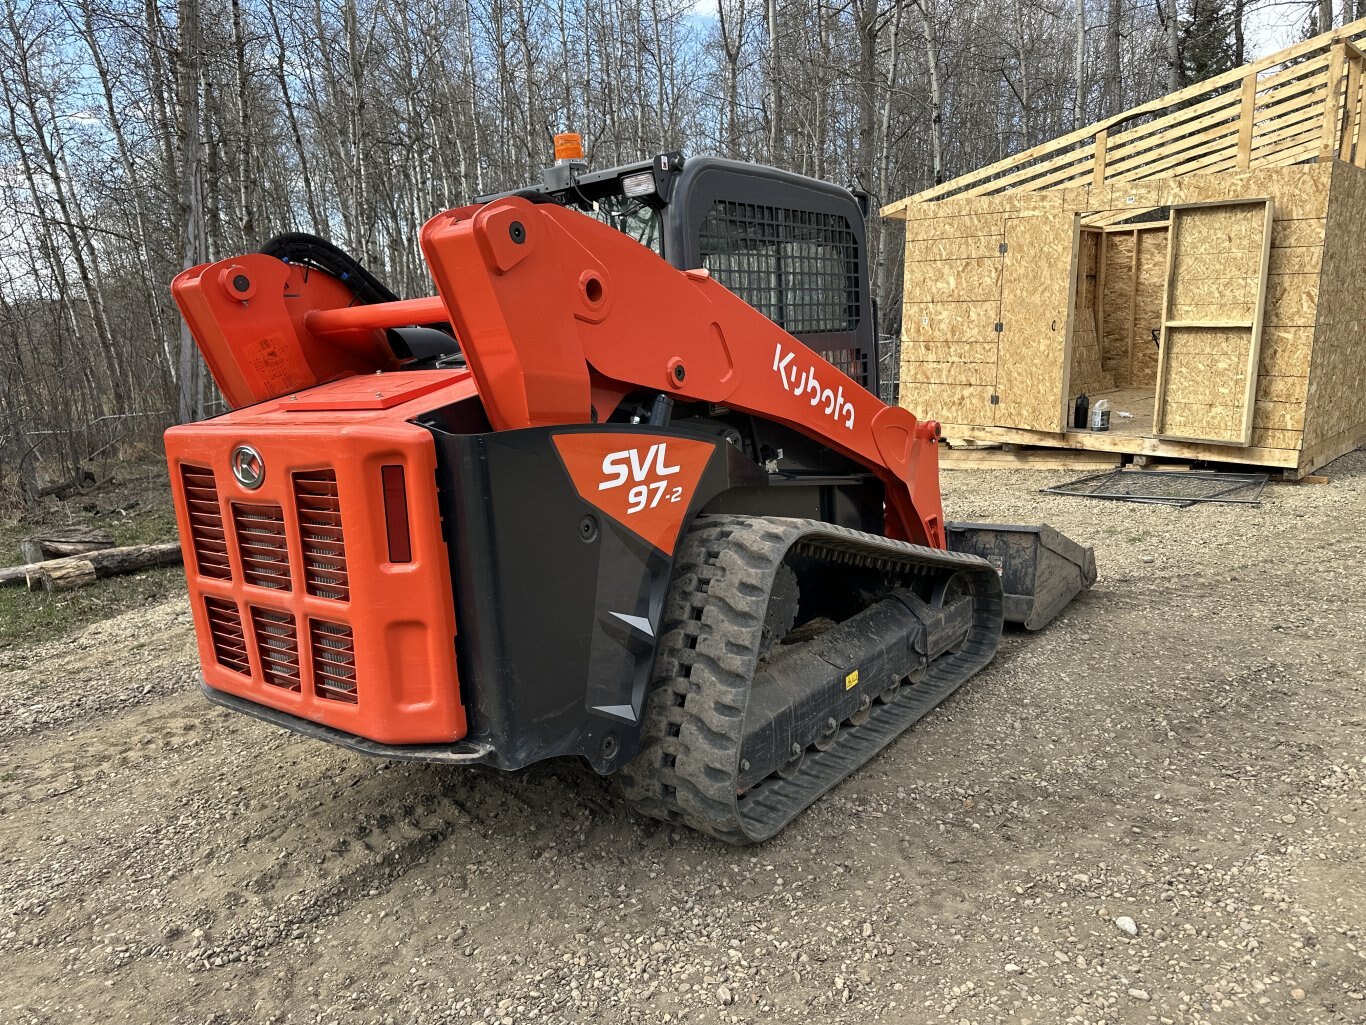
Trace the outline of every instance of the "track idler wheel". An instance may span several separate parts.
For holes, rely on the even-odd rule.
[[[839,735],[840,725],[836,719],[830,717],[826,724],[826,730],[814,740],[812,746],[819,751],[826,751],[833,745]]]
[[[857,710],[848,716],[847,720],[851,726],[857,727],[863,725],[870,718],[873,703],[871,697],[865,695],[862,700]]]
[[[791,779],[799,772],[805,760],[806,754],[805,749],[793,743],[789,761],[774,771],[775,776],[785,779]]]

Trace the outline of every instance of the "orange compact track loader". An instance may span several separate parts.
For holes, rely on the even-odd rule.
[[[669,154],[596,173],[562,160],[536,186],[437,215],[421,230],[421,244],[437,295],[401,301],[348,255],[312,235],[282,235],[258,253],[191,268],[171,289],[232,412],[167,431],[166,441],[206,695],[226,707],[374,756],[516,769],[543,759],[575,755],[620,778],[626,798],[643,813],[738,843],[767,839],[991,660],[1006,620],[1039,629],[1096,577],[1092,554],[1048,528],[945,523],[938,484],[938,424],[879,401],[875,321],[866,272],[863,202],[845,189],[767,167]]]

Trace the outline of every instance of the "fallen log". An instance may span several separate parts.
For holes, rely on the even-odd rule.
[[[41,487],[38,492],[39,497],[54,496],[60,500],[65,500],[67,496],[74,492],[83,490],[87,487],[96,483],[96,478],[94,473],[87,469],[81,467],[70,479]]]
[[[87,560],[76,558],[66,558],[38,564],[36,571],[27,578],[27,585],[30,591],[40,589],[49,593],[75,589],[94,583],[97,578],[94,566]]]
[[[177,542],[160,544],[128,546],[89,551],[83,555],[0,569],[0,586],[25,582],[30,590],[64,590],[90,583],[97,579],[126,574],[146,569],[179,564],[181,560],[181,549]],[[87,564],[92,574],[85,573],[84,566],[71,564]]]
[[[81,555],[95,550],[115,547],[115,541],[112,535],[105,531],[85,528],[61,528],[26,538],[20,544],[20,554],[25,564],[33,564],[59,558]]]
[[[14,586],[25,583],[28,572],[36,567],[31,564],[22,565],[0,568],[0,587],[7,586]]]

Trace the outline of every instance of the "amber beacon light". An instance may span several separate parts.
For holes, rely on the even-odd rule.
[[[555,163],[559,165],[572,162],[582,162],[585,158],[585,154],[582,137],[579,133],[568,132],[555,135],[553,140]]]

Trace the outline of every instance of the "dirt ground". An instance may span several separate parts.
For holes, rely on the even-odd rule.
[[[741,850],[633,816],[588,768],[560,763],[513,776],[367,760],[210,707],[197,694],[189,619],[179,599],[134,609],[55,641],[0,650],[0,1021],[17,1023],[498,1022],[1196,1023],[1366,1022],[1366,451],[1332,464],[1330,485],[1268,486],[1262,507],[1167,508],[1041,496],[1036,489],[1072,475],[1023,471],[945,473],[950,517],[1050,523],[1097,549],[1100,583],[1042,635],[1009,635],[999,658],[949,702],[771,843]]]

